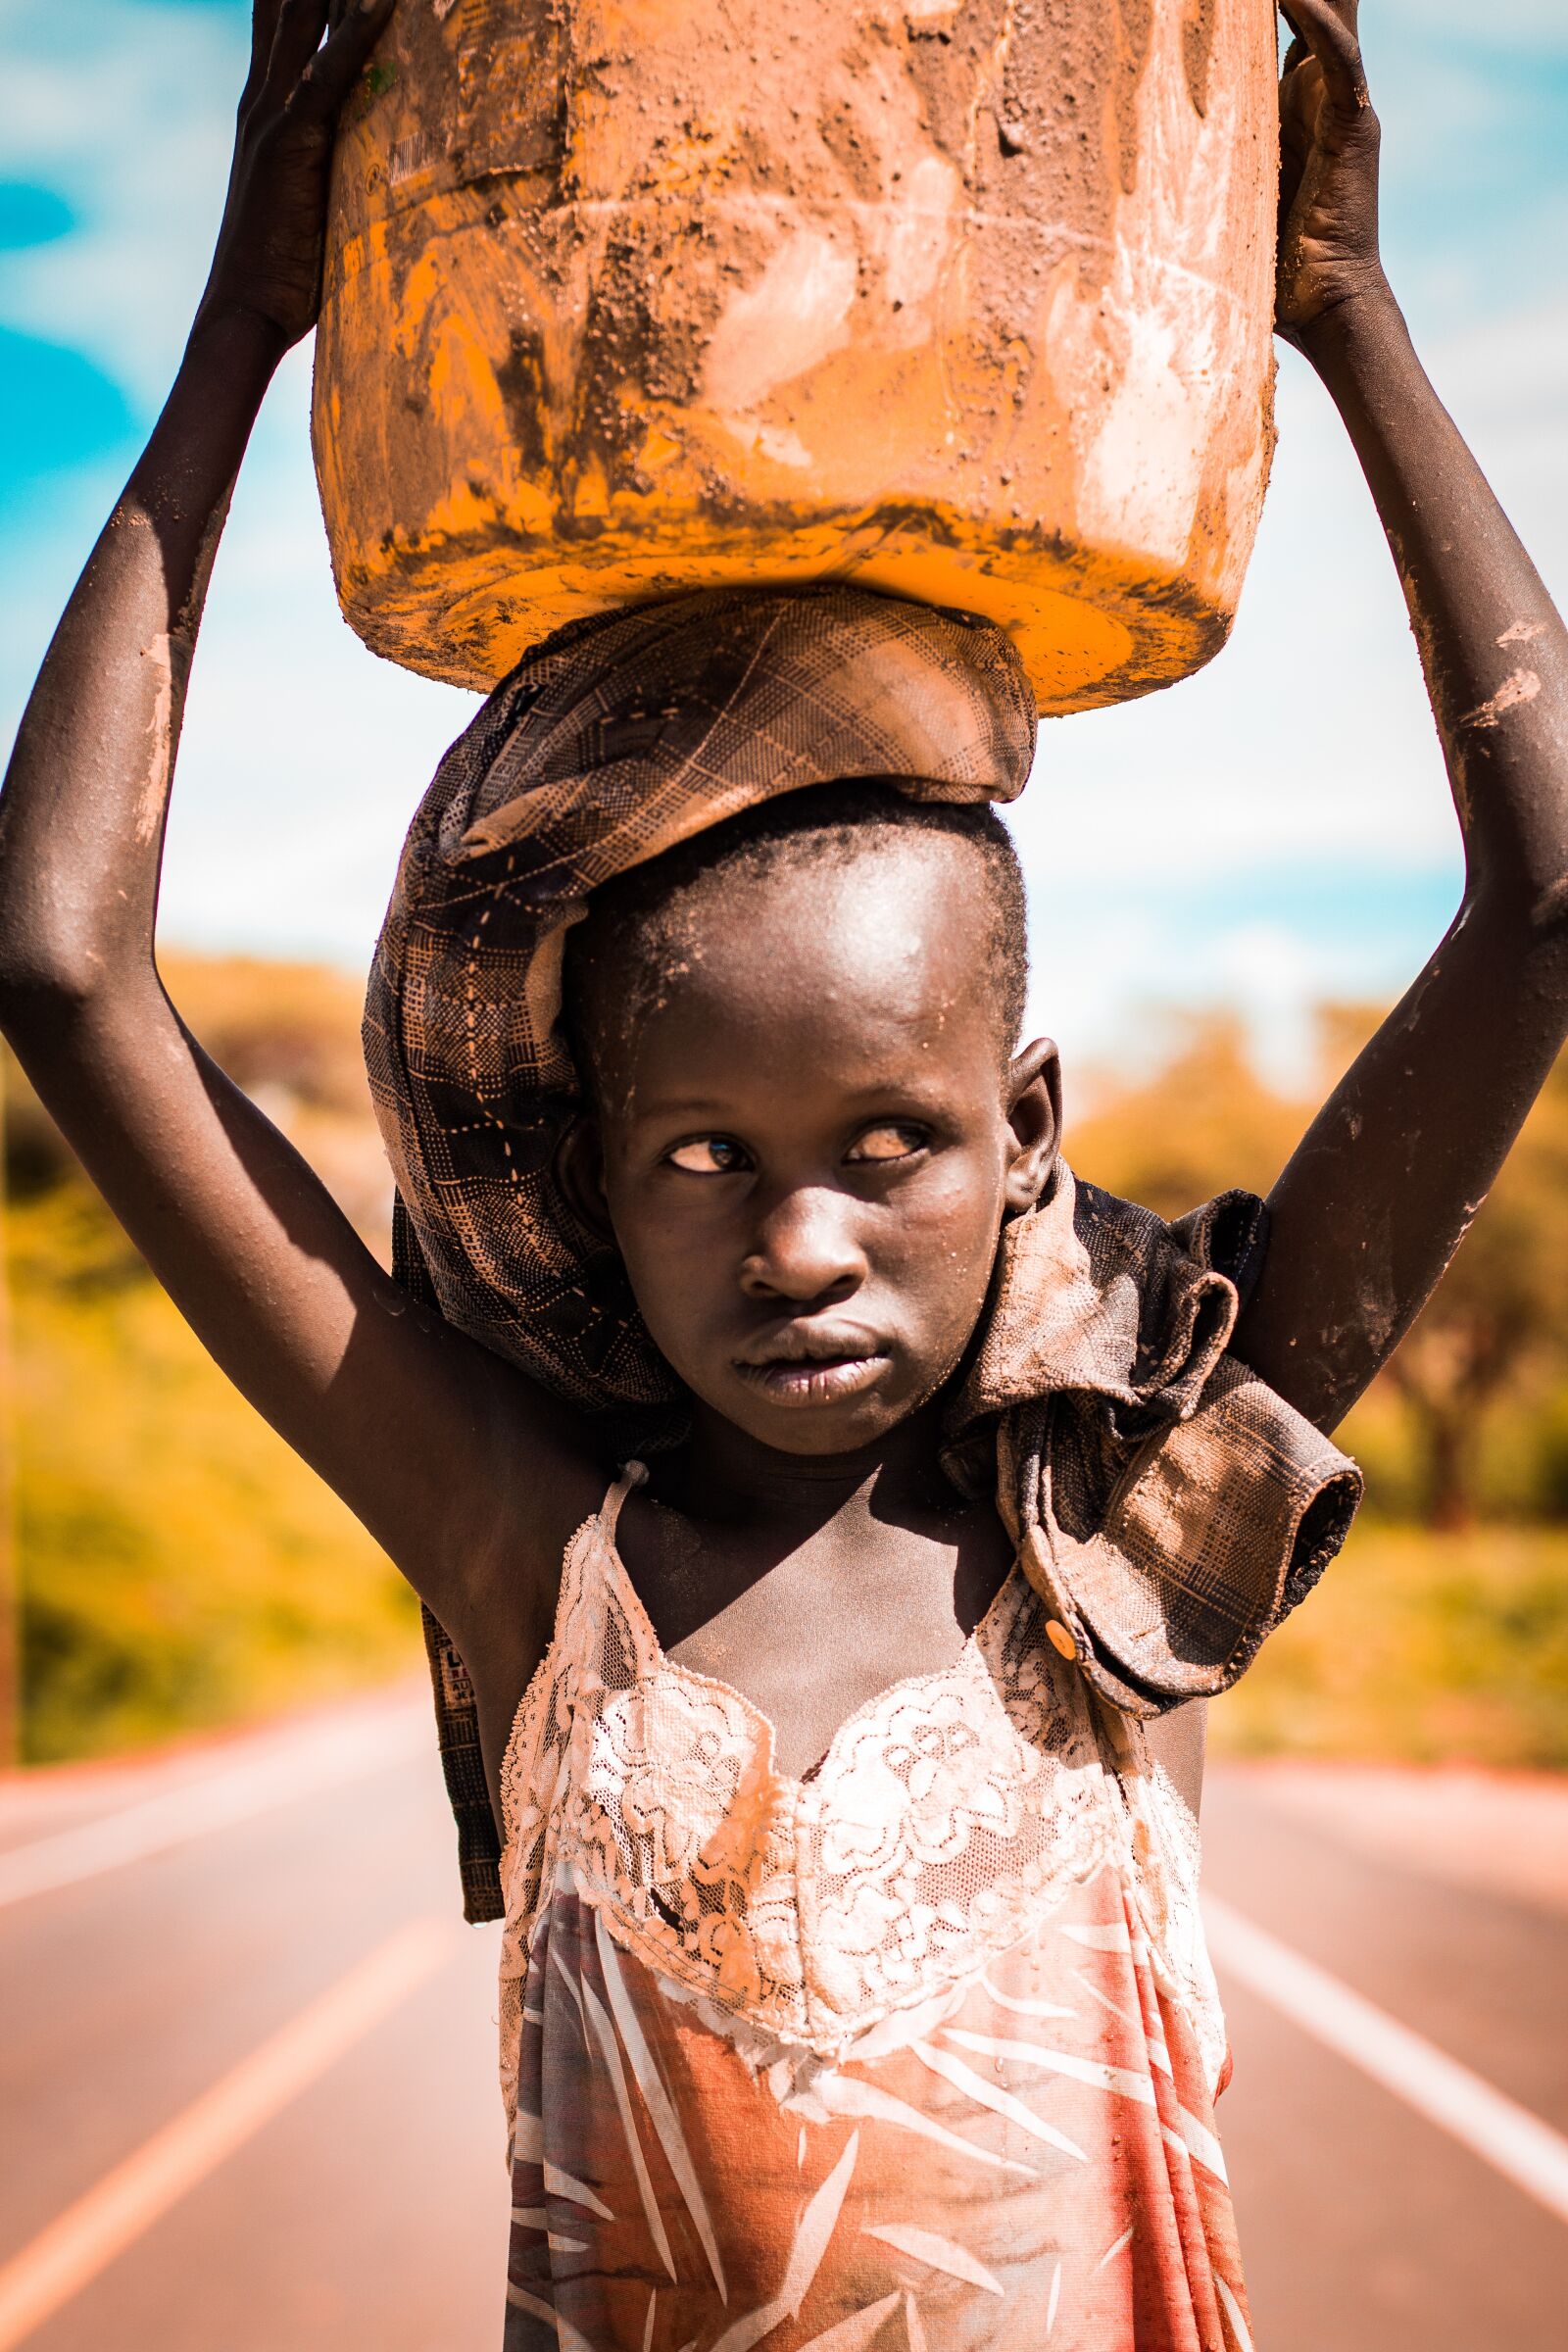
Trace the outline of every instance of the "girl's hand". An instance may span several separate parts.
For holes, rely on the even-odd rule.
[[[1357,0],[1280,0],[1292,37],[1280,82],[1281,164],[1275,329],[1288,340],[1303,349],[1315,326],[1347,301],[1369,291],[1388,293],[1378,247],[1378,121],[1370,103],[1357,39]]]
[[[394,0],[351,0],[347,8],[321,0],[254,0],[251,68],[239,105],[233,163],[210,278],[198,312],[198,324],[217,314],[239,313],[262,318],[277,330],[285,347],[299,341],[315,324],[318,309],[326,208],[336,117],[392,13]],[[329,14],[337,21],[323,43]]]

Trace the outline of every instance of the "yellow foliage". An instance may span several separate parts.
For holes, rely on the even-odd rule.
[[[1178,1025],[1169,1036],[1166,1055],[1142,1080],[1102,1079],[1093,1108],[1079,1121],[1069,1115],[1064,1149],[1076,1173],[1165,1217],[1177,1217],[1217,1193],[1238,1186],[1265,1194],[1298,1139],[1304,1121],[1301,1106],[1273,1094],[1257,1076],[1239,1021],[1217,1013]]]
[[[179,1730],[231,1722],[380,1679],[411,1666],[419,1653],[414,1604],[401,1580],[362,1528],[223,1379],[86,1186],[72,1181],[15,1208],[11,1220],[18,1421],[24,1753],[30,1761],[125,1750]]]
[[[17,1366],[26,1753],[36,1759],[121,1750],[185,1728],[230,1722],[406,1669],[418,1655],[415,1604],[371,1540],[218,1373],[80,1176],[11,1067],[11,1239]],[[1568,1764],[1568,1527],[1501,1527],[1437,1538],[1371,1520],[1213,1717],[1216,1744],[1230,1750],[1475,1757],[1497,1764]],[[1432,1500],[1421,1421],[1459,1406],[1487,1431],[1473,1490],[1494,1513],[1568,1512],[1568,1063],[1556,1073],[1438,1298],[1344,1434],[1370,1471],[1372,1513],[1398,1513]],[[171,993],[216,1058],[283,1125],[372,1239],[384,1234],[387,1182],[359,1059],[359,984],[331,971],[239,959],[168,958]],[[1083,1176],[1172,1216],[1232,1184],[1266,1192],[1311,1113],[1260,1082],[1236,1024],[1212,1018],[1191,1024],[1143,1077],[1107,1083],[1067,1141]],[[1323,1026],[1331,1079],[1371,1030],[1373,1011],[1334,1008]]]
[[[1462,1759],[1493,1767],[1568,1768],[1568,1529],[1492,1527],[1449,1536],[1370,1523],[1358,1527],[1318,1587],[1264,1645],[1252,1667],[1209,1714],[1210,1741],[1214,1754],[1289,1754],[1436,1762]]]

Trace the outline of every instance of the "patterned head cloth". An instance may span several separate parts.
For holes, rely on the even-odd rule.
[[[796,787],[851,777],[887,776],[915,798],[1011,800],[1024,788],[1035,744],[1034,702],[1011,642],[993,624],[836,585],[803,592],[697,594],[577,622],[542,644],[494,693],[444,760],[412,828],[370,978],[365,1031],[371,1089],[395,1176],[438,1303],[448,1318],[584,1408],[646,1405],[674,1396],[669,1373],[647,1340],[615,1253],[572,1216],[553,1177],[556,1148],[579,1102],[578,1084],[557,1023],[564,939],[593,887],[726,817]]]
[[[916,799],[1011,800],[1024,788],[1035,744],[1034,703],[1011,644],[993,624],[843,586],[685,596],[574,623],[529,654],[446,756],[412,827],[370,978],[364,1032],[371,1090],[398,1191],[397,1271],[462,1329],[606,1424],[608,1449],[637,1450],[678,1411],[682,1392],[643,1326],[617,1253],[574,1217],[555,1179],[556,1151],[582,1099],[559,1018],[564,936],[596,886],[742,809],[804,785],[877,775]],[[1232,1194],[1173,1227],[1061,1171],[1047,1200],[1005,1230],[991,1305],[949,1417],[947,1464],[959,1484],[993,1484],[1025,1566],[1093,1685],[1109,1703],[1142,1717],[1228,1686],[1341,1544],[1360,1490],[1355,1467],[1225,1351],[1243,1288],[1261,1259],[1263,1208]],[[467,1677],[450,1641],[426,1618],[444,1758],[458,1821],[468,1916],[498,1914],[497,1850]]]

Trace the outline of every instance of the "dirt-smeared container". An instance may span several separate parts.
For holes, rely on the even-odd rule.
[[[1269,457],[1276,54],[1270,0],[403,0],[346,117],[338,148],[313,423],[323,506],[344,613],[374,651],[430,675],[484,688],[562,620],[615,603],[700,586],[833,577],[992,615],[1013,632],[1045,711],[1078,710],[1149,691],[1200,665],[1225,637],[1254,534]]]

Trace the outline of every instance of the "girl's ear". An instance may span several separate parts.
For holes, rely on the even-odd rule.
[[[614,1238],[605,1192],[602,1142],[597,1117],[586,1112],[574,1120],[557,1147],[555,1169],[557,1180],[570,1209],[597,1235],[612,1242]]]
[[[1060,1065],[1056,1048],[1052,1040],[1038,1039],[1026,1046],[1011,1061],[1008,1080],[1007,1117],[1013,1143],[1004,1184],[1004,1202],[1009,1212],[1030,1209],[1046,1192],[1055,1169],[1061,1130]]]

